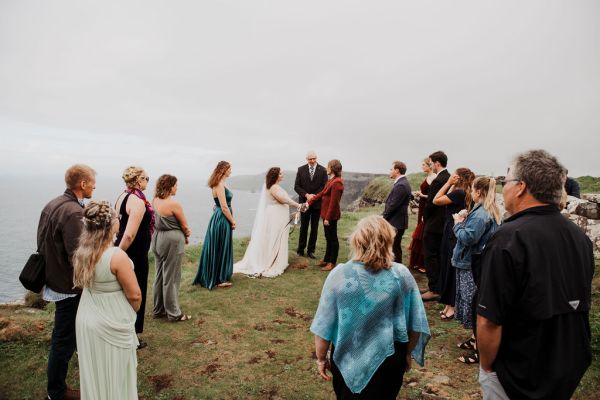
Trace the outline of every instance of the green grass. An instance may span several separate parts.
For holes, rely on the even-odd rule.
[[[580,193],[600,193],[600,177],[584,176],[576,178],[576,179],[580,185]]]
[[[318,269],[313,262],[295,255],[298,233],[296,229],[290,236],[290,266],[282,276],[272,279],[251,279],[235,274],[232,288],[209,290],[190,285],[196,273],[200,250],[199,246],[187,246],[180,295],[182,310],[194,316],[192,322],[170,323],[151,319],[152,289],[148,292],[147,321],[143,337],[150,345],[138,353],[138,387],[141,398],[154,399],[333,399],[331,383],[318,379],[313,355],[314,340],[309,328],[326,274]],[[45,395],[47,355],[52,324],[53,306],[49,305],[46,309],[30,314],[16,307],[0,306],[0,399],[42,399]],[[423,391],[437,390],[440,396],[455,399],[469,399],[478,394],[477,367],[461,365],[456,359],[461,353],[454,344],[467,338],[468,332],[454,322],[441,322],[438,313],[441,306],[435,303],[426,303],[433,338],[427,348],[426,368],[415,368],[405,376],[407,386],[400,391],[400,399],[421,399]],[[600,279],[596,269],[591,317],[594,360],[574,397],[580,399],[597,398],[600,391]],[[341,243],[339,262],[347,261],[349,252],[347,238],[358,220],[366,215],[382,212],[380,207],[344,213],[338,229]],[[78,387],[77,359],[73,357],[67,383]],[[241,259],[248,239],[234,241],[235,260]],[[448,386],[432,383],[433,377],[446,374],[452,380]],[[411,215],[411,224],[403,242],[406,249],[416,219]],[[321,229],[316,254],[324,254],[324,237]],[[415,277],[423,288],[426,279],[420,274]]]

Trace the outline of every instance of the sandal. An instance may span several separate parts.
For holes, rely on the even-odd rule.
[[[457,345],[458,348],[466,350],[474,350],[476,341],[474,337],[473,339],[472,337]]]
[[[177,317],[173,319],[170,319],[169,322],[182,322],[187,321],[192,319],[192,317],[193,316],[189,315],[182,314]]]
[[[455,314],[449,315],[447,313],[441,312],[440,315],[440,319],[444,321],[448,321],[454,319]]]
[[[225,282],[218,284],[217,287],[222,288],[228,288],[232,286],[232,283],[230,282]]]
[[[458,360],[467,365],[479,363],[479,356],[477,350],[470,352],[458,358]]]

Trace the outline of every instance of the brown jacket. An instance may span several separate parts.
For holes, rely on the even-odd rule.
[[[318,200],[322,200],[321,211],[320,215],[323,220],[333,221],[341,219],[341,213],[340,204],[344,189],[343,180],[339,177],[334,177],[327,182],[324,189],[313,197],[309,203],[311,205]]]
[[[82,291],[73,287],[73,272],[72,257],[77,247],[82,228],[83,208],[74,194],[68,188],[64,194],[50,201],[44,208],[41,214],[38,226],[37,239],[38,251],[44,258],[46,265],[46,285],[51,289],[59,293],[68,294],[80,293]]]

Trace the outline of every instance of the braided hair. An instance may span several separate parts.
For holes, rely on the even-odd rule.
[[[93,281],[95,273],[95,268],[105,250],[112,245],[114,235],[118,226],[118,217],[116,212],[108,201],[92,201],[84,208],[83,225],[84,227],[79,239],[79,244],[73,257],[74,273],[74,283],[75,287],[84,288],[90,286]]]

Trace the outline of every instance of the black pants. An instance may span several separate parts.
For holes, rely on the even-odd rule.
[[[439,283],[440,257],[440,250],[442,238],[442,233],[429,232],[425,231],[423,240],[425,253],[424,259],[427,272],[429,290],[436,293],[440,293]]]
[[[147,288],[149,269],[148,252],[144,252],[142,253],[133,253],[130,257],[135,267],[134,272],[141,291],[141,303],[140,308],[137,312],[137,316],[135,324],[135,330],[138,335],[143,332],[145,316],[145,311],[147,292]]]
[[[337,233],[337,225],[338,221],[336,220],[334,221],[329,221],[329,226],[324,225],[324,230],[326,241],[326,250],[325,255],[323,261],[329,263],[336,265],[339,251],[339,243]]]
[[[318,230],[318,225],[320,217],[320,209],[309,208],[307,211],[301,214],[301,222],[297,252],[303,254],[307,243],[308,230],[310,224],[310,236],[308,242],[307,253],[314,253],[316,246]]]
[[[393,243],[394,261],[398,263],[402,263],[402,245],[401,245],[403,234],[404,236],[405,229],[398,229],[395,237]]]
[[[51,346],[48,358],[47,378],[48,380],[47,387],[48,395],[53,399],[63,399],[66,386],[66,379],[69,362],[76,348],[76,333],[75,324],[78,307],[81,295],[62,300],[55,303],[56,307],[54,321],[54,326],[51,339]]]
[[[338,368],[333,361],[334,349],[332,346],[330,361],[331,370],[333,377],[333,386],[337,399],[354,399],[394,400],[400,391],[406,366],[407,343],[394,342],[395,353],[384,360],[367,385],[359,394],[352,393],[346,385],[344,380]]]

